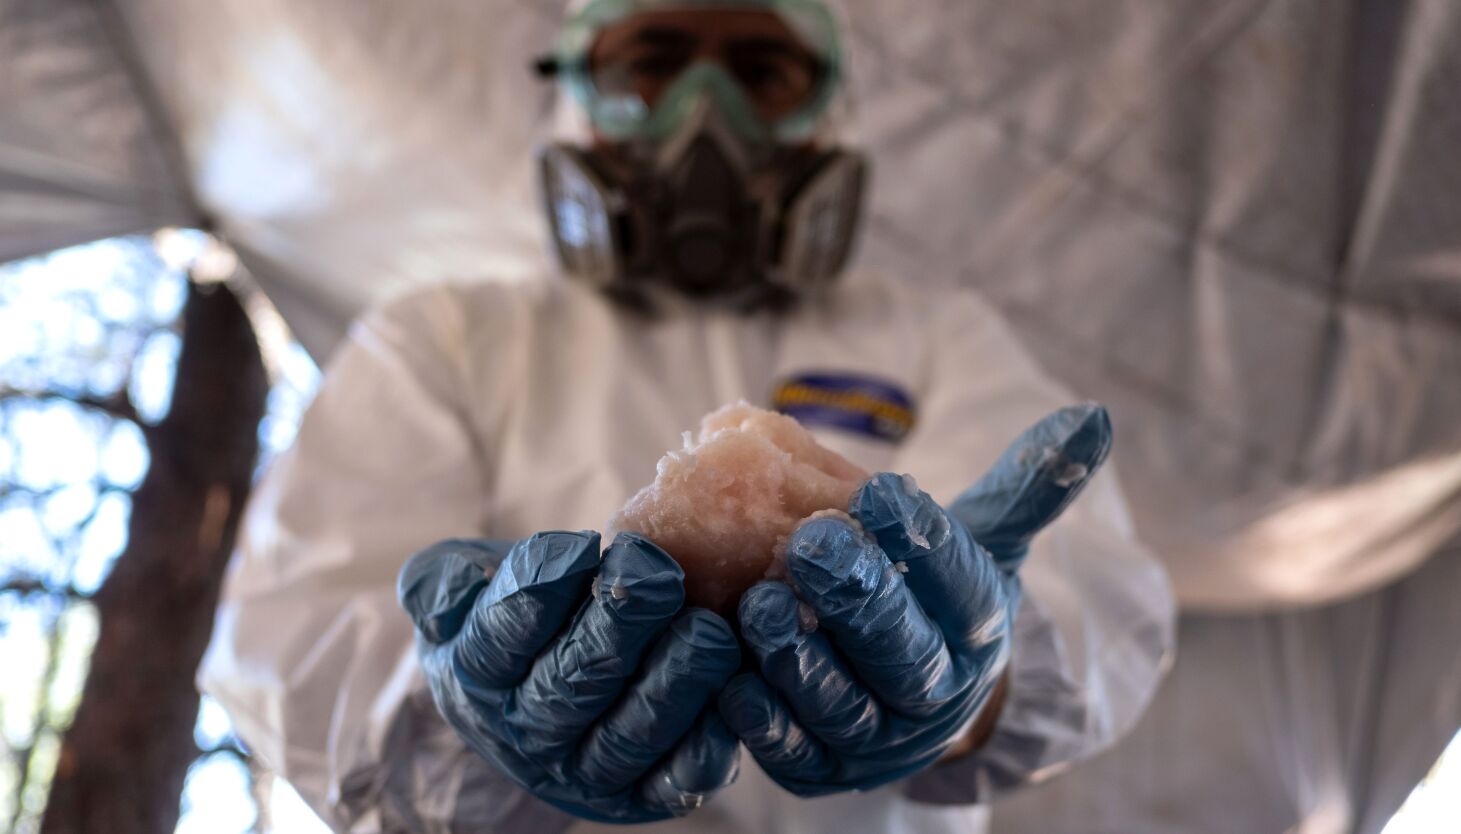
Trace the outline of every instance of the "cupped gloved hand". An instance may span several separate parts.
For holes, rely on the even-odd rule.
[[[416,624],[421,663],[439,711],[470,747],[531,794],[578,817],[605,822],[646,822],[687,814],[711,794],[735,780],[739,746],[713,707],[714,697],[740,665],[738,642],[726,621],[700,608],[683,611],[683,571],[663,550],[639,536],[620,534],[601,560],[598,533],[545,532],[517,542],[445,541],[414,556],[399,574],[398,597]]]
[[[767,773],[790,792],[805,796],[876,787],[930,766],[963,737],[988,702],[1008,663],[1011,626],[1020,593],[1016,572],[1034,535],[1064,510],[1108,454],[1111,438],[1109,417],[1099,405],[1083,405],[1057,411],[1023,433],[985,476],[945,511],[905,476],[878,474],[852,496],[849,511],[863,531],[830,517],[805,523],[790,537],[787,548],[788,583],[762,582],[745,593],[739,609],[740,628],[761,669],[734,677],[718,699],[722,716]]]

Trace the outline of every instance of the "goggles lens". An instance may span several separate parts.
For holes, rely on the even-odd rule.
[[[694,18],[709,14],[704,11],[639,15],[601,32],[589,53],[589,73],[595,93],[600,97],[633,98],[647,111],[655,109],[665,93],[691,65],[712,61],[732,78],[759,118],[769,124],[789,117],[812,102],[827,72],[822,61],[792,33],[780,19],[768,12],[735,12],[731,26],[721,25],[719,33],[713,24],[694,22]]]
[[[657,135],[667,127],[660,109],[678,107],[672,99],[691,69],[709,64],[732,83],[754,118],[780,140],[795,141],[810,137],[830,102],[838,82],[840,57],[834,19],[821,3],[810,0],[781,0],[777,2],[696,2],[627,4],[621,0],[602,0],[589,6],[566,30],[558,55],[570,69],[566,82],[571,92],[584,104],[595,127],[614,140]]]

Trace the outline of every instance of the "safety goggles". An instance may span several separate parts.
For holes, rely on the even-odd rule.
[[[787,143],[811,139],[833,99],[841,77],[842,59],[835,18],[820,1],[802,0],[595,0],[567,23],[553,55],[538,64],[541,72],[554,75],[584,108],[595,130],[608,139],[663,138],[673,133],[703,97],[713,97],[737,130]]]

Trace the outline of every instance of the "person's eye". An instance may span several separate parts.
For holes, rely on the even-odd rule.
[[[742,87],[763,106],[778,110],[796,106],[810,93],[814,83],[812,75],[796,62],[770,59],[743,59],[734,63],[734,72]]]
[[[742,83],[748,87],[756,89],[769,89],[790,83],[788,74],[783,67],[773,62],[765,61],[748,62],[737,68],[737,76]]]
[[[631,73],[638,77],[665,80],[673,77],[684,69],[686,61],[682,54],[667,52],[655,52],[637,56],[629,62],[628,67]]]
[[[795,98],[805,94],[811,84],[810,77],[791,62],[772,60],[744,61],[736,67],[737,78],[746,89],[760,97]]]

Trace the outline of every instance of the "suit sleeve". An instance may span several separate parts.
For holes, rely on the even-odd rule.
[[[408,296],[358,321],[329,369],[292,448],[275,461],[252,498],[218,611],[213,638],[200,671],[200,687],[224,705],[246,745],[267,767],[291,783],[334,830],[351,832],[493,830],[554,830],[567,826],[567,818],[527,796],[471,754],[437,716],[417,667],[412,625],[395,600],[395,575],[408,556],[440,538],[483,535],[492,503],[490,428],[495,413],[491,395],[472,386],[487,373],[467,365],[474,355],[461,307],[446,289]],[[511,321],[483,322],[503,331]]]

